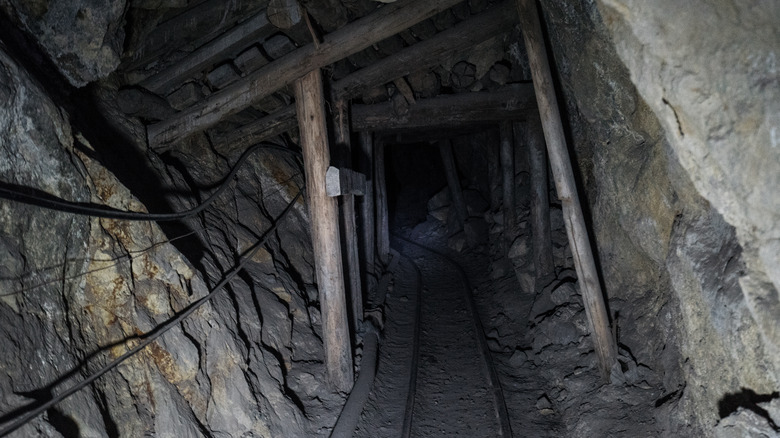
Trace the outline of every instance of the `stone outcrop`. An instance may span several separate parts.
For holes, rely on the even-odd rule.
[[[1,0],[0,9],[35,39],[61,73],[73,86],[80,87],[88,83],[105,77],[116,69],[120,62],[124,41],[124,15],[127,4],[126,0],[80,0],[76,1],[24,0]]]
[[[712,426],[725,414],[723,407],[746,387],[758,394],[774,394],[778,387],[777,293],[770,280],[778,263],[767,263],[777,231],[778,197],[772,191],[780,171],[770,138],[777,112],[777,76],[774,70],[772,48],[778,46],[776,27],[778,8],[770,2],[758,2],[755,7],[662,2],[652,3],[606,0],[591,4],[552,1],[542,2],[572,132],[572,141],[591,217],[610,308],[618,329],[619,342],[628,347],[639,362],[662,375],[665,393],[675,395],[659,399],[657,417],[667,421],[668,430],[681,435],[712,435]]]
[[[0,409],[8,420],[21,411],[16,409],[41,402],[84,378],[137,343],[136,337],[157,327],[207,293],[265,231],[295,195],[301,183],[299,163],[293,158],[266,154],[239,171],[236,188],[201,217],[184,223],[182,233],[151,223],[92,218],[0,201],[0,324],[3,359],[0,363]],[[292,213],[235,281],[183,323],[88,388],[61,403],[20,430],[17,436],[68,436],[75,431],[86,436],[145,436],[200,436],[216,430],[227,436],[314,436],[328,432],[343,398],[330,392],[325,383],[317,293],[312,276],[307,219],[300,200]],[[66,109],[57,106],[27,73],[5,54],[0,52],[0,80],[3,103],[0,120],[4,135],[0,140],[0,171],[8,184],[32,188],[68,200],[101,204],[124,210],[143,211],[147,209],[102,162],[108,143],[97,146],[74,126]],[[203,155],[192,156],[193,174],[202,181],[216,181],[229,169],[227,160],[213,155],[208,165]],[[185,185],[181,167],[169,168],[158,158],[163,181],[187,193],[200,188]],[[140,131],[117,116],[113,123],[134,144],[142,144],[132,133]],[[173,209],[190,208],[194,199],[181,194],[168,199]],[[205,250],[196,258],[185,243],[188,239],[201,242]],[[111,95],[110,87],[96,90],[98,101]],[[102,109],[111,114],[110,101]]]

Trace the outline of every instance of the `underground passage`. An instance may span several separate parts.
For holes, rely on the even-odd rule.
[[[72,0],[1,0],[0,13],[0,436],[6,437],[710,437],[780,437],[780,75],[778,71],[780,4],[771,0],[642,1],[638,0]]]

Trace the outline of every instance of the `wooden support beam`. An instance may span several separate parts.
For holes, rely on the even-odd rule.
[[[123,63],[122,70],[127,71],[140,67],[152,61],[165,53],[191,43],[197,47],[213,39],[226,28],[232,27],[234,23],[250,14],[258,12],[264,3],[253,0],[236,0],[228,2],[221,0],[206,0],[170,19],[157,25],[144,39]]]
[[[231,152],[242,151],[253,145],[270,139],[296,128],[298,124],[295,105],[289,105],[276,112],[261,118],[249,124],[222,134],[213,136],[212,140],[217,148],[223,153],[231,156]]]
[[[564,219],[578,277],[579,283],[595,349],[599,358],[602,379],[608,380],[611,370],[617,359],[617,348],[609,326],[609,320],[583,215],[566,143],[538,13],[535,0],[516,0],[523,37],[528,55],[537,100],[557,192],[562,204]]]
[[[452,149],[452,145],[450,140],[443,140],[439,142],[439,147],[451,196],[452,204],[458,219],[460,226],[464,228],[468,215],[466,204],[464,199]]]
[[[375,259],[375,233],[376,227],[375,223],[373,179],[373,141],[371,132],[362,132],[360,135],[360,152],[356,167],[366,175],[366,183],[364,196],[359,200],[360,204],[360,221],[362,233],[359,242],[361,245],[361,251],[363,264],[362,271],[364,275],[363,282],[368,296],[375,287],[377,279],[374,271]]]
[[[321,74],[319,70],[314,70],[297,81],[294,87],[297,111],[300,121],[300,132],[303,155],[316,273],[320,297],[325,355],[325,361],[330,384],[339,391],[348,392],[353,384],[353,372],[340,244],[338,214],[336,200],[327,196],[325,188],[325,173],[330,161]]]
[[[390,260],[389,218],[387,199],[387,193],[385,171],[385,144],[380,140],[375,142],[374,147],[374,180],[376,211],[376,217],[377,255],[383,265],[387,266]]]
[[[514,150],[514,139],[511,122],[505,121],[500,124],[500,159],[503,178],[502,183],[504,226],[506,233],[509,238],[514,238],[514,230],[516,223],[515,198],[515,193],[514,189],[515,183]]]
[[[535,274],[537,281],[537,289],[548,284],[555,273],[552,251],[551,230],[549,207],[549,197],[547,159],[543,132],[539,120],[532,119],[522,125],[515,123],[515,137],[520,139],[520,130],[524,131],[525,144],[528,151],[531,180],[531,212],[532,234]]]
[[[485,124],[506,120],[524,120],[537,111],[532,84],[512,84],[493,92],[471,92],[417,100],[415,104],[410,106],[405,114],[399,115],[395,113],[391,102],[368,105],[352,105],[352,128],[357,131],[376,131],[407,130],[413,128],[456,127]]]
[[[147,135],[150,146],[164,145],[178,140],[193,133],[213,126],[225,117],[236,113],[301,77],[308,72],[330,64],[360,51],[456,4],[463,0],[445,0],[431,1],[401,0],[395,3],[384,5],[375,12],[351,23],[326,36],[317,50],[311,43],[261,68],[231,85],[211,95],[201,102],[169,119],[148,126]]]
[[[498,210],[500,203],[500,199],[502,191],[502,178],[500,164],[500,140],[498,145],[493,141],[488,141],[484,144],[487,149],[488,171],[488,178],[490,197],[490,211],[494,212]]]
[[[326,188],[328,196],[334,197],[339,196],[350,195],[363,196],[366,191],[366,178],[363,174],[347,168],[338,168],[331,165],[326,172]]]
[[[185,79],[209,67],[234,56],[254,42],[261,42],[268,36],[277,31],[275,27],[271,26],[264,10],[228,31],[224,34],[192,52],[179,61],[154,75],[142,81],[140,85],[147,89],[156,93],[162,93],[180,83]]]
[[[517,18],[512,2],[504,2],[473,18],[467,20],[426,40],[413,45],[370,65],[343,78],[334,84],[332,94],[340,98],[350,99],[361,95],[364,90],[385,84],[414,72],[431,68],[440,64],[441,60],[493,37],[503,29],[511,29]]]
[[[352,333],[357,333],[363,317],[363,290],[361,282],[360,263],[360,258],[357,234],[355,203],[355,198],[353,194],[345,193],[342,198],[341,206],[342,214],[342,234],[345,252],[345,256],[349,302],[351,311]],[[347,101],[341,100],[333,102],[334,112],[335,143],[343,150],[344,165],[351,166],[351,144],[349,124],[349,109]],[[350,179],[357,172],[338,172],[342,175],[349,176],[345,179]],[[354,184],[350,184],[361,189],[365,186],[364,179]]]

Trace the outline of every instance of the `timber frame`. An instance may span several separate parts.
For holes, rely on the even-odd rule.
[[[298,140],[303,150],[317,279],[321,298],[326,363],[332,387],[347,392],[352,386],[352,342],[363,318],[363,305],[376,283],[377,267],[390,263],[390,248],[384,166],[385,147],[397,143],[437,140],[461,225],[468,221],[450,139],[463,132],[500,127],[501,145],[490,158],[503,172],[490,177],[501,185],[508,227],[515,226],[513,155],[521,137],[526,139],[533,177],[532,206],[537,273],[554,275],[549,245],[549,213],[547,209],[547,155],[563,211],[602,376],[607,379],[616,361],[616,345],[610,334],[608,317],[572,173],[535,0],[485,0],[477,3],[458,0],[404,0],[382,5],[365,0],[362,11],[301,11],[294,0],[273,3],[268,10],[258,9],[257,2],[239,0],[233,7],[219,0],[206,0],[169,18],[130,51],[121,68],[126,72],[120,103],[146,121],[148,146],[159,153],[176,148],[190,136],[205,135],[218,153],[232,157],[257,142]],[[487,75],[468,62],[458,62],[449,72],[448,84],[439,83],[442,65],[462,59],[477,59],[491,47],[509,44],[513,37],[527,51],[532,80],[517,80],[516,74],[498,60]],[[150,66],[152,62],[183,47],[189,48],[186,54]],[[347,151],[347,158],[334,165],[336,144]],[[345,24],[341,23],[350,13],[356,16]]]

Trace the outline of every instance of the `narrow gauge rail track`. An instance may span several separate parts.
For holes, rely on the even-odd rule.
[[[512,433],[502,389],[486,342],[483,328],[474,301],[471,285],[465,272],[458,263],[444,253],[396,235],[396,239],[405,247],[402,252],[422,275],[425,290],[419,294],[412,352],[409,390],[405,409],[402,437],[463,436],[492,436],[511,437]]]

